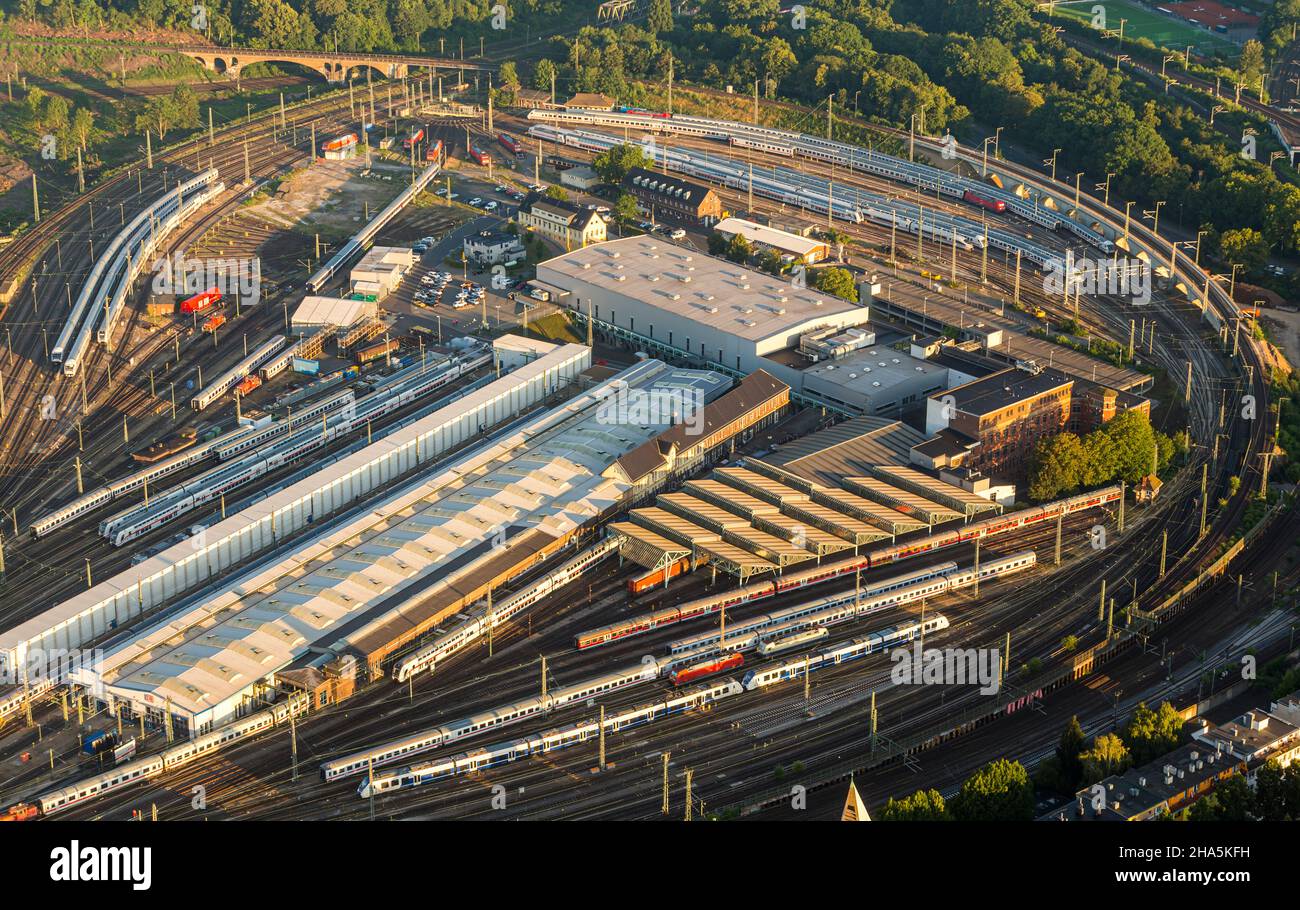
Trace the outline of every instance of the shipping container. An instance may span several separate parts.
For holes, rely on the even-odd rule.
[[[665,584],[665,570],[669,579],[676,577],[682,573],[688,564],[688,559],[680,559],[671,564],[665,569],[648,571],[632,578],[628,582],[628,591],[633,594],[640,594]]]
[[[400,348],[398,339],[391,339],[387,341],[361,349],[357,353],[357,359],[359,364],[364,364],[382,358]]]
[[[307,359],[294,358],[292,364],[293,371],[299,373],[309,375],[318,375],[320,368],[319,361]]]
[[[115,746],[117,742],[115,734],[99,731],[90,734],[83,739],[82,748],[83,753],[89,755],[97,755]]]
[[[209,290],[186,299],[180,303],[181,313],[188,314],[202,311],[215,304],[221,303],[222,295],[218,289],[214,287]]]

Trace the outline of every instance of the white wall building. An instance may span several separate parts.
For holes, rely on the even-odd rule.
[[[726,369],[746,374],[762,368],[797,388],[801,384],[796,371],[764,359],[766,355],[797,346],[801,335],[819,328],[839,328],[862,325],[870,319],[868,308],[754,269],[686,249],[645,235],[615,240],[574,251],[539,264],[536,277],[542,285],[560,290],[559,304],[592,316],[598,328],[634,334]]]

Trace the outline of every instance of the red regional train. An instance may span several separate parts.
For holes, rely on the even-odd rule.
[[[602,645],[663,626],[673,624],[845,576],[982,538],[1017,530],[1085,510],[1118,502],[1122,494],[1121,486],[1111,486],[1037,507],[1016,511],[874,550],[869,553],[791,573],[672,606],[637,615],[617,623],[585,631],[576,636],[576,647],[583,649]]]

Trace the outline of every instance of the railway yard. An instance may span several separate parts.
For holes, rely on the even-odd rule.
[[[433,76],[415,72],[370,95],[341,86],[131,161],[1,249],[0,459],[0,807],[68,820],[209,820],[838,818],[849,779],[872,811],[921,787],[952,795],[977,768],[1007,756],[1033,769],[1049,757],[1072,714],[1089,737],[1110,731],[1140,704],[1197,703],[1244,654],[1266,660],[1293,652],[1300,520],[1291,490],[1268,506],[1260,499],[1277,439],[1264,360],[1248,319],[1192,253],[1106,203],[1022,166],[905,131],[875,127],[905,158],[819,136],[708,118],[556,105],[423,123],[420,148],[379,148],[378,135],[409,136]],[[1026,371],[1145,403],[1153,429],[1191,444],[1143,502],[1132,485],[1106,482],[1030,504],[1023,482],[1002,499],[916,460],[941,392],[926,389],[910,421],[847,411],[781,377],[674,348],[673,332],[601,314],[580,286],[531,279],[577,343],[529,332],[524,272],[471,282],[459,238],[497,229],[510,199],[559,151],[580,164],[621,143],[640,145],[653,169],[708,185],[728,211],[775,222],[794,217],[842,234],[856,281],[875,298],[847,302],[792,284],[770,318],[871,307],[872,368],[932,338],[998,330],[1000,340],[966,348],[988,366],[950,388]],[[900,682],[896,652],[913,646],[992,655],[979,685]],[[646,293],[680,302],[669,257],[685,255],[695,288],[712,288],[706,229],[688,223],[677,241],[649,237],[667,283]],[[155,260],[223,262],[223,281],[256,262],[256,285],[161,287]],[[1086,269],[1120,268],[1121,258],[1150,277],[1150,300],[1083,290]],[[610,404],[646,406],[685,390],[700,397],[705,429],[695,436],[679,411],[610,419]],[[501,209],[432,199],[448,177],[466,194],[495,184]],[[416,303],[411,287],[460,284],[461,303]],[[589,252],[550,236],[528,267]],[[376,145],[334,160],[328,139],[370,134]],[[92,655],[35,677],[26,670],[51,653]],[[875,432],[906,443],[847,456]],[[1067,321],[1084,350],[1048,340]],[[87,752],[92,733],[108,734],[114,750]],[[499,156],[489,170],[465,146]],[[1116,364],[1093,341],[1129,352]]]

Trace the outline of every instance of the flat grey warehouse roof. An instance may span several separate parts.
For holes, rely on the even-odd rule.
[[[781,279],[763,272],[674,245],[647,235],[618,239],[576,250],[539,264],[538,278],[554,282],[559,277],[570,278],[709,326],[748,341],[759,342],[787,334],[821,318],[862,310],[864,323],[867,310],[856,304],[813,289],[794,287],[790,279]]]

